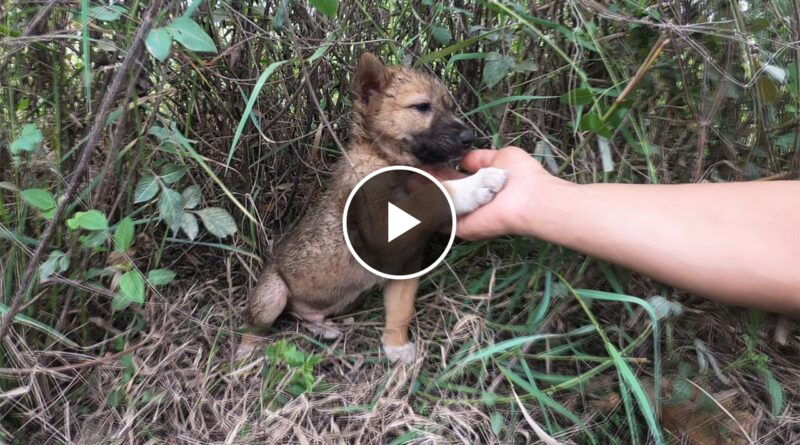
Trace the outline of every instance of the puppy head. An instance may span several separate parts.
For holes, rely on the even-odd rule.
[[[454,106],[446,89],[438,80],[423,72],[399,66],[384,66],[373,54],[365,53],[360,58],[353,82],[355,129],[365,137],[367,142],[385,152],[395,160],[409,165],[434,164],[461,158],[469,148],[475,135],[454,113]]]

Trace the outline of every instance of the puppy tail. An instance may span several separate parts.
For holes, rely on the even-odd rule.
[[[274,321],[285,309],[290,292],[288,287],[274,265],[269,265],[262,273],[255,288],[251,292],[247,304],[248,320],[251,327],[262,329],[270,326]],[[263,339],[254,333],[252,329],[247,329],[243,335],[234,356],[237,359],[242,359],[260,348],[263,344]]]
[[[267,267],[262,273],[255,287],[250,294],[248,302],[248,311],[249,321],[252,326],[260,328],[269,327],[274,321],[285,309],[290,292],[289,288],[278,272],[274,264]]]

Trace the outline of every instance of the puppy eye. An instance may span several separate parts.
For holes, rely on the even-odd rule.
[[[417,111],[425,113],[431,110],[431,104],[429,103],[418,103],[420,104],[415,104],[411,106],[417,110]]]

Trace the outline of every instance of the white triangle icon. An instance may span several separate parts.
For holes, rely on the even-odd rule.
[[[420,221],[404,211],[392,204],[388,202],[388,242],[392,241],[414,227],[421,223]]]

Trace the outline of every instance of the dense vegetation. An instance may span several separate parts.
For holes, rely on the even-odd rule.
[[[549,438],[577,443],[664,443],[682,438],[690,443],[796,443],[800,435],[800,367],[797,362],[798,323],[757,312],[722,308],[608,264],[532,239],[457,244],[445,265],[424,279],[414,333],[424,355],[414,367],[391,367],[379,353],[380,297],[370,296],[360,312],[337,319],[346,335],[330,345],[311,338],[289,316],[279,321],[263,357],[238,364],[230,358],[241,331],[245,296],[271,246],[301,217],[320,192],[347,139],[350,78],[358,55],[368,49],[387,61],[429,70],[444,81],[484,146],[518,145],[536,155],[550,171],[575,182],[672,183],[797,178],[800,170],[800,0],[714,0],[659,2],[640,0],[380,2],[323,0],[125,1],[112,4],[70,0],[4,1],[0,14],[0,443],[358,443],[526,443]],[[662,388],[660,409],[648,401]]]

